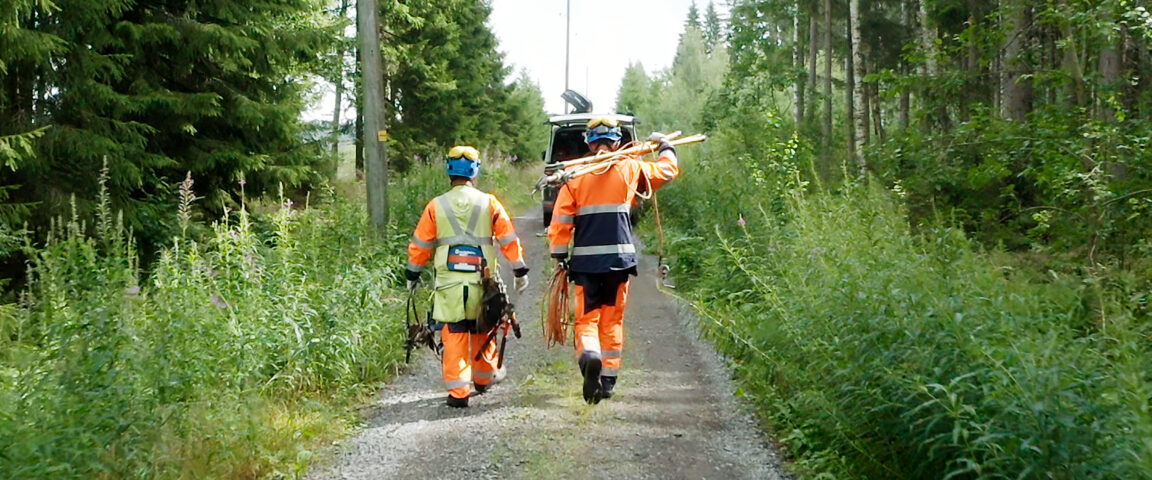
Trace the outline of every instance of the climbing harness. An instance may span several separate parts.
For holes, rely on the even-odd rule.
[[[501,280],[490,274],[488,267],[484,266],[482,270],[482,288],[484,292],[480,315],[477,320],[477,332],[487,332],[485,340],[475,357],[477,361],[481,360],[483,353],[491,343],[495,341],[497,335],[501,334],[498,356],[497,368],[503,367],[505,349],[509,330],[511,330],[517,339],[521,338],[521,331],[515,315],[514,305],[507,301],[506,286]]]

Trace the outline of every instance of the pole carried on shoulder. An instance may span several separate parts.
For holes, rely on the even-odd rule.
[[[555,187],[563,184],[572,179],[588,173],[600,171],[614,163],[630,158],[637,157],[655,152],[660,144],[654,141],[644,141],[639,143],[634,142],[617,151],[600,153],[562,162],[545,165],[546,174],[539,179],[535,186],[532,194],[546,187]],[[680,132],[675,132],[665,137],[672,146],[678,146],[703,142],[707,140],[707,136],[703,134],[692,135],[685,137],[679,137]]]

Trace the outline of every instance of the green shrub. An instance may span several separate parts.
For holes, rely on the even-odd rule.
[[[743,392],[753,399],[781,439],[790,446],[802,471],[857,478],[1152,478],[1152,417],[1147,406],[1152,390],[1144,367],[1152,357],[1146,317],[1127,294],[1140,290],[1097,283],[1121,281],[1051,272],[1043,275],[996,265],[960,229],[926,226],[914,234],[897,196],[878,187],[844,186],[838,191],[804,194],[795,172],[804,157],[795,149],[767,149],[745,158],[725,156],[683,162],[684,176],[660,194],[680,288],[701,304],[706,335],[733,359]],[[752,176],[763,165],[775,166],[774,180],[755,188],[726,179]]]
[[[1152,178],[1149,130],[1152,124],[1138,118],[1113,123],[1053,108],[1036,111],[1027,123],[1002,120],[988,111],[980,111],[972,120],[946,132],[926,136],[911,129],[868,151],[872,169],[889,184],[899,181],[907,192],[913,222],[930,219],[941,212],[954,218],[971,236],[987,245],[996,245],[1015,251],[1057,252],[1075,262],[1092,264],[1113,259],[1126,264],[1147,255],[1147,231],[1152,226],[1150,185]]]
[[[159,253],[146,276],[139,271],[135,246],[119,217],[112,217],[101,189],[100,209],[91,226],[77,217],[55,222],[44,247],[23,246],[30,260],[28,282],[19,304],[0,306],[0,446],[0,478],[235,478],[290,477],[302,472],[314,456],[310,449],[351,427],[355,402],[396,370],[403,355],[403,278],[408,239],[426,201],[448,188],[442,168],[417,168],[391,183],[392,226],[383,234],[369,228],[360,185],[350,185],[350,196],[330,194],[304,209],[285,199],[232,212],[206,229],[193,224],[189,206],[194,199],[190,179],[184,183],[176,217],[184,233]],[[487,165],[482,186],[524,202],[526,186],[514,184],[535,173],[496,163]]]

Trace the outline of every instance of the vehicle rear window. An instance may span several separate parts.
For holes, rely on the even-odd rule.
[[[589,155],[591,153],[588,147],[584,141],[583,133],[585,130],[585,126],[575,126],[571,127],[563,128],[556,132],[552,147],[550,159],[554,163],[574,159]],[[632,141],[632,136],[631,131],[627,128],[622,128],[622,143],[627,143]]]

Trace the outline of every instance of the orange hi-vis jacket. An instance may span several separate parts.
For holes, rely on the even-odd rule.
[[[470,259],[459,259],[451,252],[454,247],[467,246],[482,249],[484,261],[495,272],[494,244],[498,245],[503,256],[511,263],[514,270],[526,269],[522,246],[510,218],[501,203],[493,196],[466,185],[459,185],[430,201],[425,207],[408,248],[409,256],[407,270],[418,275],[431,260],[435,275],[433,316],[435,320],[447,323],[476,319],[483,293],[480,287],[481,273],[452,269],[453,265]]]
[[[679,175],[679,169],[676,156],[672,150],[666,148],[653,163],[633,158],[615,164],[602,173],[585,174],[566,183],[558,192],[551,224],[548,230],[552,257],[560,259],[570,257],[569,271],[581,273],[599,273],[633,269],[637,263],[629,214],[637,193],[653,191]]]

